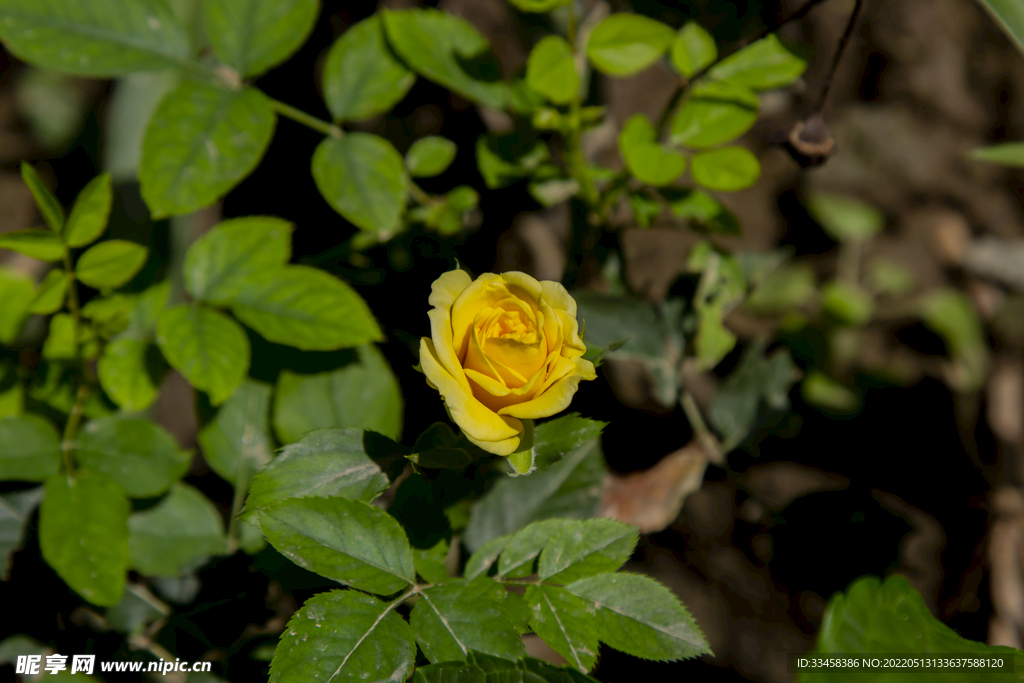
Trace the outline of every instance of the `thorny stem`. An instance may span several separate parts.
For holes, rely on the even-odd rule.
[[[273,109],[278,113],[299,123],[328,136],[339,138],[344,137],[344,132],[340,127],[313,116],[297,108],[280,101],[272,98],[268,98]]]

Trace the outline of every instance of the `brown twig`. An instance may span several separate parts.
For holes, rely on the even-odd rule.
[[[850,16],[845,30],[838,44],[831,66],[824,82],[815,108],[815,112],[820,112],[824,105],[828,95],[842,56],[856,24],[863,5],[863,0],[856,0],[855,5]]]

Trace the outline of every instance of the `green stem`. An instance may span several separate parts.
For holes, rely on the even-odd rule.
[[[410,195],[421,205],[425,206],[431,204],[435,199],[421,188],[410,178],[408,181],[408,190]]]
[[[688,390],[683,390],[680,402],[685,414],[693,429],[696,440],[710,461],[719,464],[724,463],[724,457],[721,446],[713,433],[709,430],[697,405],[692,395]]]
[[[247,461],[239,463],[239,468],[236,478],[228,531],[227,549],[228,555],[232,555],[239,549],[239,517],[251,476],[251,469]]]
[[[84,405],[90,393],[90,385],[83,380],[77,389],[75,401],[72,406],[62,437],[61,448],[65,473],[69,486],[75,485],[75,472],[72,454],[74,440],[77,435],[84,412]]]
[[[319,119],[299,109],[278,100],[272,98],[268,98],[273,109],[280,114],[325,135],[340,138],[344,136],[344,131],[339,127],[321,119]]]

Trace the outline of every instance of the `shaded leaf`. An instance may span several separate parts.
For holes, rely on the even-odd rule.
[[[43,486],[32,489],[7,493],[0,495],[0,580],[5,581],[9,580],[13,557],[14,553],[20,549],[24,538],[25,529],[32,512],[42,499],[43,495]]]
[[[815,192],[810,197],[808,208],[815,219],[833,239],[843,242],[867,239],[879,232],[884,225],[885,219],[880,211],[869,205],[847,196],[821,192]]]
[[[420,592],[420,598],[410,616],[410,623],[424,656],[433,663],[465,659],[470,650],[507,658],[517,658],[527,654],[518,633],[497,605],[490,600],[474,584],[456,584],[429,588]]]
[[[162,428],[148,420],[113,415],[89,421],[82,429],[74,446],[75,458],[84,469],[100,472],[119,484],[130,497],[140,498],[161,494],[185,474],[191,461],[191,452],[181,451],[173,437]]]
[[[701,151],[692,158],[691,175],[697,183],[712,190],[729,191],[736,191],[752,186],[760,176],[760,165],[756,157],[747,149],[737,146]]]
[[[110,399],[121,408],[128,411],[139,411],[149,407],[157,397],[158,387],[149,371],[146,356],[150,343],[133,335],[128,335],[113,339],[104,346],[97,367],[97,372],[101,387]]]
[[[618,13],[605,18],[591,33],[587,46],[587,55],[598,70],[611,76],[627,76],[638,72],[650,66],[664,54],[675,38],[675,32],[666,24],[641,15]]]
[[[206,31],[217,57],[244,77],[256,75],[286,60],[305,42],[319,15],[320,5],[319,0],[204,0],[202,7]]]
[[[54,233],[59,235],[63,227],[65,218],[63,208],[32,166],[26,162],[21,163],[21,175],[23,180],[27,185],[46,224]],[[9,13],[16,8],[0,6],[0,14],[5,14],[0,26],[11,26],[11,19],[14,19],[14,25],[17,26],[17,19]],[[29,34],[35,32],[31,27],[24,31]],[[0,36],[7,37],[3,32]]]
[[[26,414],[0,418],[0,444],[4,444],[0,452],[0,480],[42,481],[58,471],[61,456],[60,441],[57,431],[48,421],[37,415]]]
[[[182,568],[207,556],[226,553],[227,548],[220,513],[214,504],[195,488],[180,482],[172,486],[168,495],[155,507],[132,514],[128,519],[130,565],[144,575],[177,576]]]
[[[464,579],[472,580],[481,575],[485,575],[494,564],[509,542],[513,538],[513,534],[508,534],[486,541],[469,557],[464,570]]]
[[[94,605],[112,606],[120,600],[128,566],[128,520],[130,504],[120,487],[105,475],[89,472],[79,472],[71,486],[64,474],[52,474],[45,482],[45,497],[41,506],[39,524],[39,542],[43,558],[69,586]]]
[[[35,286],[33,282],[27,275],[9,268],[0,268],[0,343],[8,345],[14,342],[20,333],[28,312],[29,307],[35,296]]]
[[[713,234],[730,235],[742,235],[742,229],[738,219],[733,213],[719,202],[706,193],[700,190],[693,189],[670,193],[666,190],[661,191],[666,193],[670,209],[675,216],[686,219],[691,219],[695,226]]]
[[[205,460],[216,473],[230,483],[235,484],[241,475],[247,483],[252,474],[259,471],[271,461],[273,448],[269,430],[269,408],[272,389],[270,385],[247,378],[220,408],[214,418],[200,430],[197,438]]]
[[[45,261],[52,262],[58,261],[63,258],[64,248],[59,236],[54,231],[43,229],[25,229],[11,231],[0,234],[0,248],[7,249],[35,258]]]
[[[208,393],[213,404],[218,405],[228,398],[245,377],[249,367],[250,351],[248,339],[240,326],[225,315],[199,306],[180,304],[163,311],[158,318],[156,338],[161,351],[169,364],[181,373],[193,387]]]
[[[784,312],[801,306],[814,296],[816,289],[816,278],[813,271],[804,264],[786,266],[771,273],[751,294],[744,304],[749,309],[758,313]]]
[[[536,425],[533,446],[536,466],[541,470],[546,469],[563,458],[566,454],[599,436],[607,423],[582,417],[577,413],[571,413]]]
[[[76,278],[85,284],[98,289],[110,289],[127,283],[143,267],[149,252],[148,248],[136,243],[123,240],[108,240],[91,247],[80,256],[75,266]]]
[[[450,549],[449,543],[443,539],[430,549],[422,549],[414,548],[414,565],[418,576],[428,583],[445,583],[453,580],[444,563]]]
[[[572,665],[584,673],[592,668],[596,660],[599,646],[597,628],[591,612],[593,608],[587,602],[561,588],[541,584],[528,587],[525,598],[531,610],[530,625],[534,632]]]
[[[415,573],[412,551],[402,529],[394,519],[379,508],[361,501],[337,497],[326,498],[309,497],[284,499],[260,510],[260,523],[267,540],[281,553],[304,568],[359,590],[385,595],[392,594],[415,582]]]
[[[66,273],[58,268],[49,271],[40,284],[29,307],[28,312],[42,315],[51,314],[61,309],[64,303],[68,281]]]
[[[108,173],[103,173],[88,183],[78,196],[62,232],[62,238],[69,247],[83,247],[98,239],[107,226],[113,200],[111,178]]]

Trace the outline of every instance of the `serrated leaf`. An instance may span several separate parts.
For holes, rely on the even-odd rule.
[[[412,551],[404,533],[397,521],[379,508],[361,501],[337,497],[307,497],[285,499],[260,509],[260,523],[267,540],[281,553],[304,568],[359,590],[382,595],[392,594],[415,582],[415,573]]]
[[[575,66],[571,47],[564,38],[554,35],[549,35],[540,40],[531,51],[527,63],[526,79],[529,86],[546,97],[555,104],[567,104],[577,96],[580,86],[580,79]]]
[[[672,139],[675,143],[697,148],[707,147],[733,140],[750,129],[757,120],[759,105],[758,97],[750,88],[727,81],[710,81],[695,85],[688,97],[673,119],[672,130]]]
[[[572,665],[584,673],[592,668],[596,660],[599,646],[597,630],[589,603],[561,588],[545,585],[535,585],[528,588],[524,597],[531,610],[530,625],[534,632]]]
[[[273,448],[269,430],[269,410],[272,387],[265,383],[247,379],[235,389],[231,396],[219,409],[214,419],[201,429],[197,438],[205,460],[216,473],[230,483],[235,484],[242,475],[246,481],[271,461]],[[242,467],[247,469],[248,474],[241,472]]]
[[[384,29],[380,15],[375,14],[350,27],[332,45],[324,64],[323,75],[323,88],[325,103],[336,121],[362,120],[387,111],[404,98],[417,77],[392,52],[385,39]]]
[[[672,63],[680,74],[687,78],[691,77],[714,62],[717,57],[718,53],[714,39],[705,29],[695,22],[689,21],[677,33],[672,44],[671,53]]]
[[[445,583],[453,580],[444,563],[450,549],[449,543],[443,539],[430,549],[413,548],[415,570],[418,576],[428,583]]]
[[[319,0],[204,0],[202,8],[206,31],[218,58],[244,77],[255,76],[284,61],[303,44],[311,31],[319,14],[320,6]]]
[[[947,654],[970,655],[982,658],[1004,658],[1013,660],[1014,673],[975,672],[976,678],[971,678],[971,672],[934,670],[918,676],[903,670],[873,669],[872,680],[881,683],[900,683],[909,679],[934,681],[940,683],[969,680],[1000,681],[1018,680],[1024,657],[1019,650],[1003,646],[989,646],[984,643],[965,639],[933,616],[917,591],[912,588],[904,577],[895,575],[882,582],[875,576],[862,577],[851,584],[845,592],[834,595],[827,606],[815,648],[814,653],[840,653],[853,655],[870,655],[895,652],[940,657]],[[799,676],[800,683],[815,683],[822,681],[845,683],[864,678],[835,668],[826,675],[817,671],[801,671]]]
[[[401,433],[403,410],[401,390],[397,380],[383,355],[372,345],[358,347],[356,361],[336,370],[312,375],[301,375],[284,369],[279,377],[275,393],[273,423],[275,432],[283,443],[290,443],[317,429],[355,427],[380,433],[392,439],[398,439]]]
[[[0,452],[0,480],[41,481],[58,471],[61,456],[60,441],[57,431],[48,421],[39,416],[28,414],[0,418],[0,444],[4,444]]]
[[[601,641],[616,649],[641,658],[662,661],[670,661],[689,658],[711,652],[701,631],[686,609],[666,587],[649,577],[626,573],[613,573],[585,578],[568,585],[565,590],[588,603],[588,607],[597,611],[592,617]]]
[[[249,216],[221,221],[188,247],[182,271],[185,289],[197,299],[217,304],[230,303],[246,286],[249,278],[258,275],[263,271],[287,264],[291,256],[291,240],[292,224],[282,219],[269,216]]]
[[[191,458],[190,452],[180,450],[174,438],[162,428],[147,420],[114,415],[93,420],[85,425],[74,445],[74,456],[82,468],[104,474],[120,485],[129,496],[137,498],[151,497],[164,492],[187,471]]]
[[[44,229],[25,229],[7,232],[0,234],[0,248],[12,250],[30,257],[50,262],[58,261],[63,258],[64,248],[57,233]]]
[[[540,555],[549,540],[576,524],[577,520],[561,519],[549,519],[530,524],[516,533],[507,543],[499,558],[498,575],[502,577],[517,578],[528,576],[534,573],[534,562]]]
[[[544,470],[560,460],[567,454],[599,436],[607,423],[582,417],[577,413],[571,413],[542,423],[535,427],[533,448],[536,456],[535,463],[538,469]]]
[[[256,167],[273,135],[275,116],[268,98],[255,88],[247,87],[241,90],[227,90],[207,84],[185,81],[164,98],[152,116],[143,141],[139,173],[142,195],[155,219],[186,213],[210,204],[231,189]]]
[[[199,306],[180,304],[162,312],[158,318],[156,338],[161,351],[169,364],[181,373],[193,387],[208,393],[213,404],[218,405],[227,399],[234,390],[244,379],[249,368],[250,350],[248,339],[240,326],[225,315]]]
[[[556,532],[545,545],[538,563],[538,574],[541,579],[550,582],[566,584],[585,577],[601,573],[617,571],[629,558],[638,540],[638,530],[634,527],[611,519],[591,519],[572,523]]]
[[[504,109],[511,101],[508,85],[501,79],[496,60],[491,59],[490,47],[485,37],[463,18],[434,9],[410,9],[396,11],[384,10],[382,16],[389,43],[408,66],[423,76],[475,102],[496,109]]]
[[[454,159],[458,148],[455,143],[446,138],[438,136],[428,136],[416,140],[409,149],[405,157],[405,165],[412,177],[430,177],[438,175],[448,168]]]
[[[12,562],[14,553],[20,549],[24,538],[25,529],[32,512],[42,499],[43,495],[43,486],[32,489],[7,493],[0,495],[0,581],[9,581]]]
[[[641,15],[619,13],[607,17],[592,32],[587,45],[587,55],[598,70],[611,76],[627,76],[638,72],[650,66],[664,54],[675,38],[675,33],[672,28],[663,23]]]
[[[98,289],[110,289],[127,283],[143,267],[149,252],[148,248],[136,243],[123,240],[108,240],[91,247],[80,256],[75,266],[76,278],[85,284]]]
[[[64,303],[68,282],[66,273],[58,268],[49,271],[37,289],[34,297],[28,308],[28,312],[43,315],[51,314],[61,309]]]
[[[63,227],[65,218],[63,209],[56,198],[43,182],[33,167],[26,162],[21,162],[21,177],[28,187],[43,218],[54,234],[59,235]],[[11,27],[12,12],[15,8],[10,8],[0,5],[0,26]],[[0,37],[10,40],[4,30],[0,28]],[[5,237],[11,233],[5,233]],[[32,28],[27,30],[33,32]]]
[[[507,534],[490,540],[481,545],[469,558],[464,569],[464,577],[467,581],[472,580],[479,576],[485,575],[494,564],[513,536],[513,534]]]
[[[360,429],[320,430],[307,435],[299,442],[286,446],[279,455],[257,474],[252,483],[246,505],[246,513],[260,509],[280,500],[313,496],[329,497],[336,496],[370,502],[389,486],[389,480],[368,454],[367,435]]]
[[[328,137],[317,146],[312,158],[312,173],[320,193],[337,212],[360,229],[384,237],[392,235],[398,228],[406,202],[407,182],[403,159],[388,141],[376,135],[351,131],[341,138]]]
[[[66,583],[88,601],[97,605],[110,606],[119,602],[125,581],[128,562],[128,519],[130,505],[122,490],[114,481],[98,473],[79,472],[71,486],[65,474],[54,474],[47,478],[45,485],[45,497],[40,510],[39,539],[42,556]]]
[[[679,153],[665,148],[654,140],[656,131],[644,114],[636,114],[627,121],[619,137],[619,148],[628,169],[635,177],[645,183],[655,186],[667,185],[680,176],[686,168],[686,157]]]
[[[282,266],[250,275],[233,298],[232,311],[237,318],[272,342],[284,344],[304,350],[332,350],[357,346],[373,341],[381,341],[383,337],[378,325],[365,301],[348,284],[321,270],[307,266]]]
[[[88,183],[78,196],[61,234],[64,241],[70,247],[83,247],[98,239],[106,228],[113,201],[111,178],[108,173],[103,173]]]
[[[216,506],[195,488],[179,482],[172,486],[168,495],[156,506],[145,511],[132,514],[128,519],[129,535],[129,565],[141,573],[150,576],[178,576],[182,568],[204,557],[225,553],[227,549],[222,520]]]
[[[42,67],[84,76],[107,78],[132,72],[172,68],[188,62],[191,50],[187,34],[163,0],[85,0],[78,2],[39,3],[32,0],[3,0],[0,4],[0,35],[11,51],[25,61]]]
[[[473,507],[472,514],[464,536],[465,543],[471,551],[478,549],[487,541],[519,530],[531,522],[555,517],[588,518],[596,513],[605,470],[598,440],[594,440],[575,449],[549,469],[535,472],[528,477],[500,479]]]
[[[518,633],[499,607],[484,595],[477,586],[469,584],[455,584],[430,588],[420,592],[420,598],[410,616],[410,623],[422,651],[429,661],[435,663],[465,659],[470,649],[505,658],[516,658],[524,656],[526,652]]]
[[[752,186],[760,176],[760,165],[756,156],[747,149],[736,146],[702,151],[693,157],[691,165],[691,175],[696,182],[709,189],[724,191],[736,191]]]
[[[150,406],[158,395],[158,387],[150,373],[146,356],[151,343],[146,340],[130,334],[113,339],[104,346],[97,367],[97,373],[100,384],[106,394],[113,402],[126,411],[141,411]]]
[[[437,664],[417,667],[412,679],[413,683],[487,683],[487,677],[483,670],[466,662],[445,662]]]
[[[28,309],[35,296],[35,284],[27,275],[9,268],[0,268],[0,343],[8,345],[15,341],[21,330],[28,313]]]
[[[291,619],[282,635],[270,668],[269,683],[308,683],[316,678],[339,683],[361,683],[371,676],[378,681],[404,681],[412,670],[416,653],[415,639],[407,623],[392,610],[392,606],[373,597],[354,591],[333,591],[313,596]]]
[[[793,48],[784,44],[774,33],[753,43],[724,59],[711,69],[708,74],[710,79],[725,80],[757,90],[763,90],[785,86],[794,82],[802,75],[807,65],[806,59]]]

